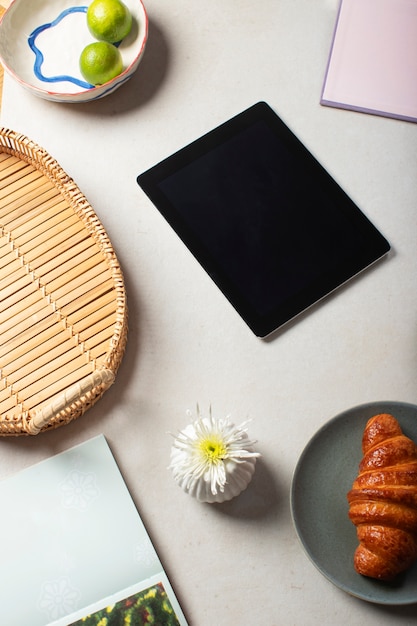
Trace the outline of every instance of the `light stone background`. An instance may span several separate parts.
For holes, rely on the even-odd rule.
[[[130,309],[130,332],[127,350],[115,384],[92,410],[75,423],[39,437],[0,440],[0,478],[102,432],[106,435],[191,626],[306,626],[415,624],[415,607],[394,608],[369,604],[351,597],[328,582],[308,560],[296,536],[290,516],[289,491],[295,465],[307,441],[327,420],[354,405],[385,399],[417,403],[417,307],[416,200],[417,124],[319,106],[319,100],[337,12],[338,0],[239,0],[203,2],[147,0],[151,36],[142,63],[132,80],[108,99],[87,105],[62,105],[36,99],[6,76],[0,122],[29,136],[52,154],[77,183],[100,217],[118,254],[125,273]],[[266,342],[254,337],[135,183],[137,174],[260,99],[268,102],[308,147],[390,241],[394,249],[389,258],[336,293]],[[174,484],[168,467],[172,432],[187,424],[187,409],[194,410],[197,402],[205,413],[211,403],[214,414],[230,414],[237,423],[251,417],[250,433],[262,455],[252,486],[243,496],[222,507],[205,506],[191,499]]]

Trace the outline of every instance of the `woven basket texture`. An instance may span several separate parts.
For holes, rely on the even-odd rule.
[[[0,131],[0,436],[34,434],[63,425],[80,416],[100,398],[113,381],[124,353],[127,336],[127,309],[125,288],[122,272],[109,238],[94,211],[75,183],[46,151],[25,136],[2,127]]]

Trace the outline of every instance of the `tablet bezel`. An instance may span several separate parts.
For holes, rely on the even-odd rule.
[[[260,337],[267,336],[325,297],[388,253],[390,249],[390,244],[302,143],[271,108],[266,102],[258,102],[163,160],[137,177],[137,182],[142,189],[243,319],[255,334]],[[268,314],[262,314],[253,307],[240,288],[229,280],[224,271],[159,187],[162,182],[200,157],[215,149],[260,120],[267,124],[272,133],[276,134],[297,159],[301,172],[313,174],[326,186],[327,193],[331,195],[340,211],[344,211],[355,224],[362,237],[366,237],[366,247],[355,251],[352,257],[329,267],[319,278],[304,286],[301,292],[287,299]]]

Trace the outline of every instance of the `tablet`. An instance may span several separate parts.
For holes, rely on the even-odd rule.
[[[264,338],[385,255],[391,249],[388,242],[269,106],[264,102],[258,102],[138,176],[137,182],[254,333]]]

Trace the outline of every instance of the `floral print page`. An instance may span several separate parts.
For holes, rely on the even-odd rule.
[[[47,626],[52,623],[69,624],[65,618],[123,590],[149,579],[164,580],[165,587],[172,594],[161,563],[136,509],[104,436],[100,435],[86,442],[24,470],[0,482],[0,497],[2,504],[0,531],[4,539],[0,564],[0,574],[2,582],[2,622],[11,626],[26,624],[33,626]],[[180,608],[176,605],[176,613],[183,620]],[[25,597],[22,603],[22,588]]]

